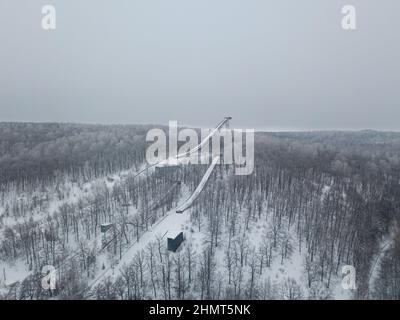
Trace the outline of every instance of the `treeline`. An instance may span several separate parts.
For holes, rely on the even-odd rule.
[[[89,180],[113,172],[130,168],[135,164],[143,163],[145,154],[145,135],[151,127],[142,125],[97,125],[75,124],[41,123],[0,123],[0,178],[2,185],[10,183],[23,185],[31,182],[35,184],[45,181],[51,182],[59,171],[67,173],[74,179],[83,176]]]

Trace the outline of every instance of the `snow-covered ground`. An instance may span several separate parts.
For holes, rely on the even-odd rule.
[[[4,262],[0,263],[0,294],[2,290],[5,292],[9,286],[15,283],[28,276],[30,272],[29,273],[28,267],[22,259],[18,259],[12,263],[13,264]]]

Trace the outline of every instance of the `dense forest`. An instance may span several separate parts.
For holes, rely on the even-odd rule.
[[[159,172],[149,171],[139,176],[137,172],[145,166],[146,132],[154,126],[126,125],[112,125],[0,123],[0,297],[4,299],[330,299],[338,298],[359,299],[400,299],[400,133],[370,131],[342,132],[335,131],[275,133],[257,132],[255,138],[255,166],[253,174],[246,176],[234,175],[231,166],[221,164],[212,174],[203,191],[190,210],[181,215],[174,213],[178,204],[193,192],[207,169],[207,165],[186,165]],[[178,227],[185,233],[185,240],[176,252],[167,251],[164,236],[155,232],[170,219],[176,219]],[[355,266],[356,274],[356,288],[340,294],[341,268],[345,265]],[[42,288],[43,266],[55,266],[57,275],[56,289]],[[113,224],[110,230],[103,234],[100,227],[105,224]]]

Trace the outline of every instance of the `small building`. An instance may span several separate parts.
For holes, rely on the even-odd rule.
[[[114,225],[111,223],[104,223],[100,225],[101,231],[101,233],[105,233]]]
[[[176,251],[184,240],[184,237],[183,232],[181,232],[174,238],[167,238],[167,248],[169,251],[176,252]]]
[[[155,176],[158,178],[165,177],[163,176],[175,174],[179,168],[179,166],[177,165],[161,165],[155,167]]]

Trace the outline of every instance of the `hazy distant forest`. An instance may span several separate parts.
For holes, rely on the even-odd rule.
[[[348,299],[400,299],[400,133],[371,131],[345,132],[301,132],[277,133],[257,132],[255,138],[255,170],[250,176],[235,176],[227,165],[220,165],[212,175],[200,197],[189,211],[185,232],[186,239],[176,253],[165,250],[165,239],[154,238],[116,269],[124,254],[145,240],[146,234],[188,194],[195,189],[206,169],[207,165],[189,165],[160,174],[150,173],[137,178],[134,173],[145,164],[146,133],[152,126],[132,125],[35,124],[31,123],[0,123],[0,285],[0,299],[326,299],[337,298],[336,289],[341,278],[341,267],[346,264],[355,266],[357,289],[349,291]],[[57,267],[57,285],[55,290],[46,290],[41,285],[42,269],[46,264]],[[116,227],[105,237],[100,231],[100,224],[111,221]],[[102,276],[110,268],[112,276]],[[301,270],[294,275],[293,268]]]

